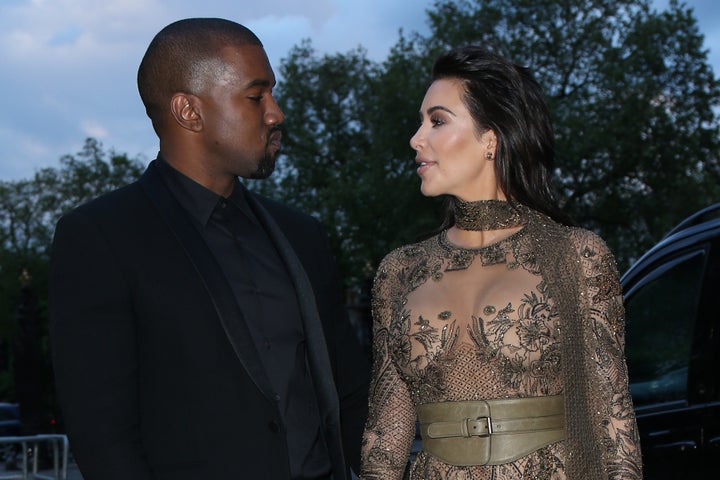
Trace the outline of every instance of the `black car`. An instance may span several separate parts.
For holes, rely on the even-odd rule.
[[[631,389],[641,437],[645,478],[649,480],[704,478],[720,478],[720,346],[720,202],[696,213],[679,224],[634,264],[621,278],[625,296],[626,316],[626,351]]]
[[[6,470],[15,468],[18,449],[17,444],[2,443],[2,437],[15,437],[20,435],[21,429],[21,425],[19,408],[18,403],[0,402],[0,461],[4,462],[4,467]]]
[[[17,403],[0,402],[0,437],[15,436],[20,435],[20,428],[21,424],[20,419],[19,407]]]

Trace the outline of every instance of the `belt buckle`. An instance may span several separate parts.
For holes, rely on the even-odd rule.
[[[482,417],[470,418],[465,418],[462,423],[463,437],[469,438],[471,436],[488,437],[493,433],[491,417],[487,416]],[[481,420],[485,420],[485,425],[479,426],[477,422]],[[482,427],[485,427],[486,432],[482,432]]]

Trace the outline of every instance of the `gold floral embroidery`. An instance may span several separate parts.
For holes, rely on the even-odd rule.
[[[565,328],[555,298],[551,296],[541,258],[548,253],[537,250],[540,240],[554,246],[554,239],[541,238],[523,229],[503,240],[483,249],[465,249],[450,245],[444,233],[417,244],[396,250],[385,259],[376,276],[373,295],[374,339],[374,364],[369,417],[363,442],[363,479],[402,479],[415,433],[414,405],[428,402],[558,394],[563,392],[561,336]],[[624,317],[614,260],[597,237],[583,230],[566,230],[577,249],[577,263],[585,275],[577,280],[579,295],[591,304],[585,332],[589,339],[587,355],[596,365],[599,398],[593,399],[608,479],[642,479],[637,433],[622,352]],[[460,467],[448,465],[420,451],[410,469],[409,479],[566,479],[567,454],[565,442],[558,442],[506,465]],[[549,219],[530,213],[528,225],[543,233]],[[449,304],[439,304],[431,293],[441,290]],[[481,275],[494,279],[483,284]]]

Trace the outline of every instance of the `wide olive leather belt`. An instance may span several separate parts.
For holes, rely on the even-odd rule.
[[[445,402],[422,404],[417,407],[423,446],[423,451],[447,463],[459,466],[482,465],[496,465],[511,462],[534,451],[564,438],[564,401],[562,395],[552,396],[488,400],[484,401]]]

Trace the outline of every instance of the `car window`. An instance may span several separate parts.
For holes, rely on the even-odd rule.
[[[15,409],[11,408],[7,408],[3,407],[5,408],[0,408],[0,421],[17,420],[18,418],[18,413]]]
[[[632,291],[625,301],[626,315],[626,354],[629,372],[631,393],[636,406],[686,399],[687,393],[687,380],[693,334],[706,256],[704,250],[689,253],[657,267],[646,279],[645,283]]]

